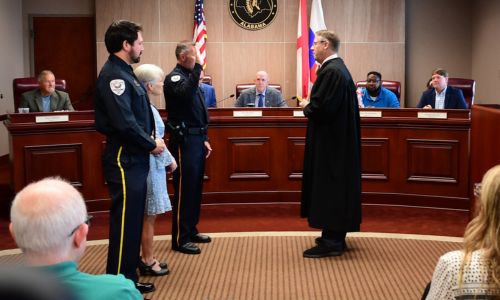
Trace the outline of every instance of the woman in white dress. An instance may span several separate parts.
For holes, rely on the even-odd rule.
[[[147,181],[147,191],[145,213],[141,242],[142,256],[138,267],[141,275],[158,276],[168,275],[169,271],[167,264],[158,262],[153,254],[153,247],[154,227],[156,216],[171,210],[171,205],[167,190],[166,180],[167,180],[166,174],[174,171],[177,167],[176,161],[167,149],[159,155],[150,154],[150,169]],[[163,82],[165,74],[161,68],[155,65],[147,64],[143,64],[135,69],[134,72],[139,80],[147,90],[150,101],[159,98],[163,92]],[[151,106],[155,123],[155,137],[159,138],[163,138],[165,131],[164,123],[158,111],[152,103]]]
[[[479,199],[478,215],[468,224],[464,236],[464,249],[447,253],[440,258],[433,275],[429,293],[426,299],[500,299],[500,164],[489,170],[484,176],[478,193]]]

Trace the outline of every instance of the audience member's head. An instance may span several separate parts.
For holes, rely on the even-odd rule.
[[[340,40],[337,34],[332,31],[326,30],[321,30],[316,32],[316,35],[313,44],[311,48],[313,51],[315,60],[321,64],[328,57],[338,52],[340,44]]]
[[[446,88],[448,83],[448,73],[445,69],[437,68],[439,69],[435,69],[432,73],[431,79],[431,83],[432,87],[436,89],[439,93],[440,92]]]
[[[148,93],[149,94],[157,96],[163,94],[163,85],[164,85],[163,81],[165,77],[165,73],[159,66],[151,64],[142,64],[135,69],[134,72],[137,77],[144,85],[147,89]]]
[[[367,75],[366,83],[367,81],[366,89],[370,92],[374,92],[380,89],[381,88],[381,84],[382,76],[379,72],[374,71],[370,71]]]
[[[111,54],[115,54],[121,58],[126,62],[130,64],[139,62],[141,54],[144,49],[143,44],[142,29],[141,25],[125,20],[121,20],[117,21],[114,21],[108,28],[105,34],[105,43],[107,51]]]
[[[481,250],[483,258],[487,265],[491,266],[491,278],[496,285],[500,288],[500,240],[499,236],[500,232],[500,164],[489,170],[482,179],[478,206],[478,214],[468,225],[464,234],[465,256],[463,264],[466,264],[470,258],[471,253],[476,250]],[[462,264],[462,271],[464,266]]]
[[[80,193],[69,183],[59,178],[47,178],[30,184],[21,190],[14,198],[10,212],[11,222],[9,229],[18,246],[23,252],[27,261],[31,265],[50,265],[68,261],[78,261],[84,252],[88,228],[88,221],[87,212],[84,201]]]
[[[175,54],[177,59],[178,64],[189,70],[193,70],[196,62],[197,54],[195,44],[195,42],[189,41],[183,41],[179,43],[178,43],[175,50]]]
[[[40,92],[42,96],[47,96],[52,94],[55,90],[55,76],[52,71],[48,70],[43,70],[38,76],[38,80]]]
[[[266,71],[259,71],[256,73],[256,77],[254,81],[255,83],[257,93],[263,93],[266,89],[269,83],[269,77]]]

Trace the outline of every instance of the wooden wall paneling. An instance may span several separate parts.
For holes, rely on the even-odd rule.
[[[476,209],[476,204],[473,192],[475,184],[481,182],[484,175],[489,169],[496,165],[500,164],[500,154],[499,156],[500,142],[498,131],[500,127],[500,105],[472,105],[472,111],[471,126],[472,130],[471,137],[470,178],[469,190],[470,198],[472,199],[470,209],[471,212],[470,217],[474,216]]]
[[[103,42],[105,32],[111,23],[116,20],[124,19],[133,21],[142,25],[143,29],[143,36],[145,41],[152,42],[156,42],[160,41],[160,26],[163,22],[160,23],[160,1],[156,0],[143,0],[139,1],[131,0],[95,0],[96,20],[96,40]],[[185,2],[183,1],[179,1],[179,5]],[[191,21],[193,16],[191,12]]]
[[[25,174],[25,182],[33,182],[55,174],[70,181],[72,185],[81,187],[83,185],[82,158],[82,146],[81,142],[76,144],[66,144],[40,145],[28,146],[24,147],[24,154],[26,163],[24,172]]]
[[[193,33],[194,1],[159,0],[160,2],[160,22],[159,26],[160,30],[160,42],[178,42],[184,40],[191,40],[193,37]]]
[[[403,181],[399,183],[403,187],[402,192],[409,193],[420,193],[423,189],[429,194],[438,196],[459,197],[468,200],[469,163],[468,165],[469,151],[470,126],[462,129],[459,127],[453,129],[442,127],[437,127],[430,129],[406,128],[401,130],[400,135],[401,147],[405,156],[404,161],[408,164],[400,166],[404,169],[405,174],[398,179]]]
[[[228,171],[229,179],[267,179],[271,178],[271,168],[270,137],[231,137],[227,139],[229,168]]]
[[[228,13],[225,9],[226,1],[215,1],[212,0],[208,1],[204,1],[204,10],[207,24],[208,42],[223,43],[224,20],[223,15]]]
[[[459,144],[457,140],[439,140],[417,139],[407,139],[407,181],[426,182],[453,183],[458,183],[458,167],[459,163],[458,156],[458,150]]]
[[[362,161],[362,176],[363,180],[379,180],[388,181],[390,178],[390,163],[391,157],[389,151],[390,147],[389,142],[389,138],[362,138],[361,145]]]
[[[373,42],[377,43],[386,42],[400,42],[404,43],[405,37],[405,0],[364,0],[362,1],[347,1],[343,3],[346,5],[346,16],[349,16],[346,21],[346,40],[350,42]]]
[[[287,169],[288,179],[293,180],[301,180],[303,172],[303,165],[305,149],[305,137],[287,137],[287,149],[286,153],[287,155],[286,159],[287,163]]]

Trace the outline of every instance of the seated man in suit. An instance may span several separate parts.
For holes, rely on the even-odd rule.
[[[32,91],[29,91],[22,94],[22,99],[20,104],[20,108],[29,108],[30,112],[48,112],[65,110],[70,111],[75,111],[71,103],[68,93],[61,91],[55,90],[55,76],[50,70],[44,70],[38,75],[39,88]]]
[[[201,70],[199,85],[204,97],[207,108],[213,107],[213,108],[217,107],[217,103],[216,99],[215,90],[213,86],[208,84],[203,83],[202,80],[204,76],[204,72],[202,71]]]
[[[467,107],[462,90],[449,86],[448,85],[448,73],[446,70],[438,68],[432,72],[431,82],[432,88],[429,89],[423,92],[420,101],[417,105],[417,108],[432,109],[432,108],[439,109],[466,109]]]
[[[18,193],[12,203],[10,214],[11,220],[9,229],[18,247],[22,249],[25,263],[35,271],[53,276],[64,288],[78,299],[82,300],[117,299],[143,299],[133,282],[122,275],[94,275],[81,272],[77,270],[77,262],[83,255],[85,249],[89,227],[89,219],[83,198],[79,192],[69,183],[59,178],[47,178],[40,181],[29,184]]]
[[[366,108],[374,107],[387,108],[399,108],[400,104],[395,94],[391,91],[383,87],[381,81],[383,76],[378,72],[372,71],[367,74],[366,82],[367,82],[366,88],[363,88],[361,92],[363,105]]]
[[[255,87],[250,88],[243,91],[238,98],[235,103],[235,107],[286,107],[287,105],[283,98],[282,94],[276,88],[268,87],[269,81],[268,74],[264,71],[258,71],[256,75],[255,83]]]

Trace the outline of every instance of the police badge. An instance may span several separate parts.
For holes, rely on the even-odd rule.
[[[119,96],[123,94],[125,90],[125,84],[124,80],[120,79],[115,79],[111,81],[110,82],[110,87],[113,93]]]
[[[232,18],[237,25],[245,29],[254,31],[266,28],[275,19],[277,12],[277,0],[229,0],[229,10]]]

